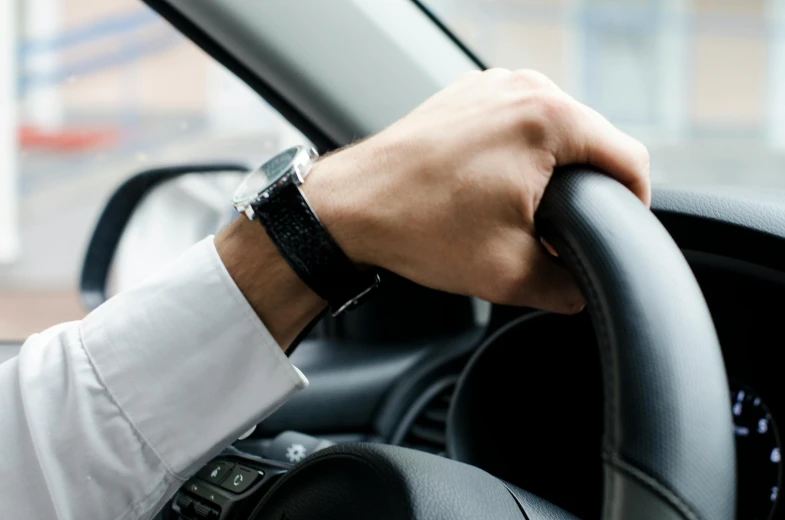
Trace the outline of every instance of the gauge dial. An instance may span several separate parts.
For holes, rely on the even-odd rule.
[[[731,384],[731,404],[735,430],[737,454],[737,512],[737,520],[770,520],[773,516],[781,485],[781,475],[782,469],[780,439],[770,411],[759,395],[745,385]]]

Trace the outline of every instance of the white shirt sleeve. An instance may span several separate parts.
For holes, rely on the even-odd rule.
[[[296,390],[307,386],[307,380],[290,362],[248,304],[222,264],[211,237],[199,243],[162,272],[136,288],[112,298],[80,322],[64,324],[28,338],[17,356],[0,366],[0,518],[32,520],[130,520],[151,518],[187,479],[214,455],[281,405]]]

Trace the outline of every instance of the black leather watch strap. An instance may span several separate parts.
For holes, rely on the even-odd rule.
[[[268,235],[297,275],[315,292],[328,303],[330,311],[334,315],[357,304],[362,297],[378,285],[378,274],[372,269],[361,271],[344,253],[318,218],[298,186],[292,182],[280,188],[270,199],[260,198],[250,204],[256,216],[265,229]]]

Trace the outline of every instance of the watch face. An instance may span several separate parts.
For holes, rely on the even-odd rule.
[[[249,174],[238,188],[234,196],[234,204],[241,204],[247,203],[256,198],[258,194],[262,192],[279,180],[289,171],[295,158],[301,150],[296,147],[287,150],[277,155]]]

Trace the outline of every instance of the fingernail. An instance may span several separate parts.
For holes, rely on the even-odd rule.
[[[556,251],[545,239],[541,237],[540,240],[541,243],[552,256],[556,257],[560,256],[559,255]]]

